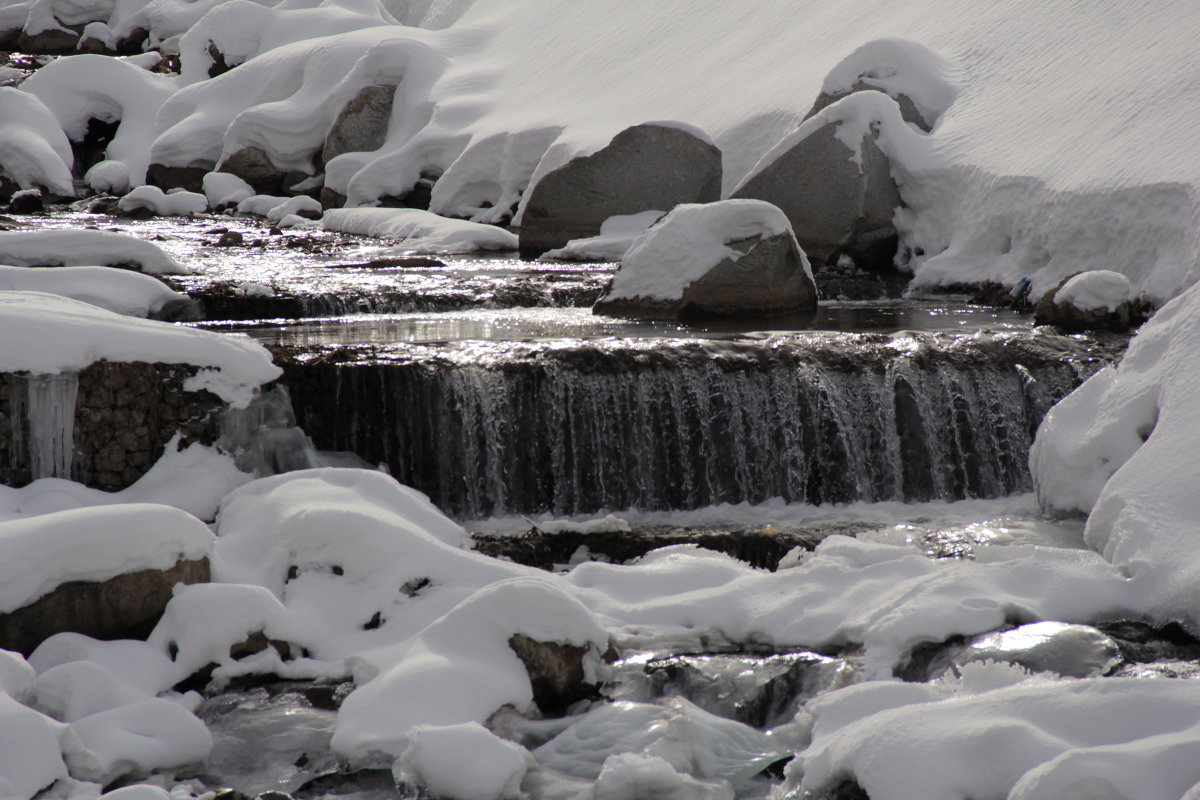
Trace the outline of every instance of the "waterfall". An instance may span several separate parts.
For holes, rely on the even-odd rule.
[[[13,446],[9,449],[11,466],[17,466],[22,453],[27,453],[31,480],[52,476],[70,479],[74,452],[75,409],[78,390],[78,373],[64,373],[55,375],[47,374],[20,376],[15,383],[11,401],[10,430]]]
[[[590,513],[606,508],[679,509],[780,498],[806,503],[993,497],[1031,490],[1026,453],[1045,412],[1107,359],[1082,341],[1039,334],[840,334],[812,333],[728,341],[477,342],[445,347],[411,345],[376,363],[310,364],[288,370],[300,422],[321,447],[354,451],[371,462],[385,462],[399,480],[424,490],[442,509],[462,518],[521,512]]]

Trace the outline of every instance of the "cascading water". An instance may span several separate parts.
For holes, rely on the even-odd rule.
[[[1108,359],[1102,348],[1077,339],[1039,334],[904,334],[807,333],[729,340],[621,340],[513,342],[468,342],[453,346],[404,346],[366,365],[311,362],[289,372],[300,423],[323,448],[344,449],[389,466],[396,479],[424,490],[438,506],[464,519],[507,513],[592,513],[605,508],[682,509],[776,498],[807,503],[995,497],[1031,489],[1026,456],[1036,427],[1048,409]]]
[[[78,389],[78,375],[74,373],[31,375],[20,377],[12,397],[13,411],[10,418],[12,446],[10,450],[10,460],[18,459],[21,453],[27,453],[31,480],[47,477],[70,478],[74,453],[74,434],[75,412]]]

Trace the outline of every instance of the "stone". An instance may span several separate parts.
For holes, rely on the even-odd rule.
[[[219,171],[231,173],[239,177],[261,194],[278,195],[294,182],[289,179],[293,173],[280,169],[274,165],[265,150],[255,146],[249,146],[241,149],[221,161],[218,167]]]
[[[18,50],[25,53],[56,55],[70,55],[75,54],[80,35],[72,30],[60,28],[56,29],[52,28],[32,35],[22,32],[19,37],[17,45]]]
[[[818,295],[804,256],[780,211],[766,203],[750,201],[727,201],[713,204],[681,206],[641,235],[625,256],[610,288],[593,307],[594,314],[680,320],[765,316],[815,309]],[[719,260],[696,278],[689,262],[703,260],[716,246]],[[677,293],[651,294],[669,281],[661,273],[676,272]],[[699,243],[699,237],[716,233],[718,241]],[[735,239],[726,237],[758,229],[758,234]],[[719,257],[730,250],[736,253]]]
[[[182,188],[191,192],[203,193],[203,177],[214,169],[215,164],[207,163],[196,163],[186,166],[167,166],[152,162],[147,171],[147,182],[164,190],[175,188]]]
[[[583,660],[589,651],[589,647],[550,642],[539,642],[521,634],[514,634],[508,641],[509,646],[525,666],[532,686],[534,702],[542,713],[548,716],[563,716],[572,703],[597,696],[597,686],[586,681]]]
[[[363,88],[341,109],[327,133],[321,155],[322,162],[326,163],[340,155],[350,152],[370,152],[379,149],[385,141],[391,115],[396,87],[392,85],[371,85]]]
[[[858,161],[853,150],[838,137],[839,129],[845,123],[835,119],[817,126],[772,162],[756,172],[733,192],[733,197],[764,200],[779,207],[791,222],[797,241],[813,263],[826,263],[847,255],[859,266],[869,271],[889,271],[897,248],[898,236],[892,220],[895,211],[902,203],[898,188],[891,175],[889,159],[877,145],[873,131],[867,129],[862,136]]]
[[[211,576],[207,558],[193,561],[180,561],[167,570],[143,570],[127,573],[102,582],[79,581],[64,584],[31,604],[0,616],[0,648],[17,651],[27,656],[43,641],[56,633],[71,631],[102,639],[109,639],[145,635],[159,619],[177,583],[206,583]]]
[[[905,121],[915,125],[925,132],[930,132],[936,122],[936,117],[932,119],[927,119],[916,106],[913,100],[907,95],[899,92],[889,91],[887,93],[896,101],[900,109],[901,115]],[[805,116],[805,120],[811,118],[830,105],[852,94],[863,91],[880,91],[882,87],[870,85],[860,80],[854,83],[849,89],[835,92],[823,92],[819,94],[812,107]]]
[[[712,202],[720,198],[722,174],[721,153],[715,145],[684,129],[658,124],[642,124],[618,133],[607,146],[588,156],[577,158],[543,176],[529,191],[529,196],[520,221],[520,249],[522,257],[533,257],[566,244],[569,240],[597,236],[602,223],[611,216],[629,215],[653,209],[668,210],[680,204]]]
[[[1135,311],[1133,302],[1128,299],[1112,308],[1102,305],[1086,308],[1080,305],[1094,305],[1069,299],[1070,291],[1062,292],[1071,284],[1075,284],[1078,277],[1108,279],[1118,295],[1123,289],[1125,298],[1129,297],[1129,280],[1116,272],[1096,270],[1089,273],[1077,272],[1065,278],[1052,290],[1044,294],[1035,305],[1034,312],[1035,323],[1043,325],[1053,325],[1066,332],[1105,331],[1126,332],[1142,321]]]
[[[34,214],[43,212],[45,209],[45,203],[41,192],[36,190],[25,191],[17,192],[12,196],[9,208],[10,212],[16,214]]]

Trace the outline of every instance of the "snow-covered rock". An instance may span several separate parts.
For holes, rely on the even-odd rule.
[[[600,227],[600,232],[597,236],[572,240],[562,247],[547,251],[538,260],[618,261],[619,262],[642,233],[666,214],[658,210],[649,210],[631,215],[618,215],[605,220]]]
[[[898,240],[892,217],[902,201],[894,179],[889,154],[877,141],[881,136],[902,139],[908,133],[894,100],[879,92],[855,92],[825,108],[762,158],[745,181],[733,193],[733,197],[758,199],[777,205],[789,219],[801,248],[820,264],[842,255],[849,255],[859,266],[877,270],[891,267]]]
[[[1071,332],[1091,330],[1114,330],[1119,332],[1128,330],[1133,322],[1131,284],[1125,275],[1109,270],[1091,270],[1067,277],[1056,287],[1041,297],[1035,308],[1035,321],[1041,324],[1052,324]]]
[[[533,759],[521,745],[501,739],[478,723],[470,722],[457,725],[441,726],[417,726],[409,734],[410,741],[394,770],[399,783],[423,788],[437,796],[449,800],[514,800],[524,796],[520,789],[522,779],[533,764]],[[470,767],[463,764],[463,756],[469,753]]]
[[[32,709],[20,704],[6,693],[0,692],[0,792],[5,796],[27,800],[59,779],[67,777],[67,769],[60,752],[57,727],[54,721]]]
[[[73,776],[88,781],[106,783],[122,775],[181,766],[202,760],[212,749],[212,736],[201,721],[177,703],[161,698],[150,698],[90,715],[71,723],[63,737],[63,754]]]
[[[74,195],[71,172],[74,159],[69,142],[59,126],[52,111],[36,97],[24,91],[0,85],[0,179],[7,177],[21,189],[44,187],[57,194],[68,196]]]
[[[25,342],[25,347],[9,349],[0,354],[0,371],[28,371],[39,375],[79,370],[99,360],[136,361],[192,364],[202,368],[186,388],[207,390],[236,405],[245,406],[259,386],[278,377],[282,371],[272,363],[268,352],[252,341],[115,314],[92,305],[40,292],[0,292],[0,339]],[[0,234],[0,250],[6,246],[4,237],[15,234]]]
[[[707,134],[676,122],[638,124],[617,134],[608,145],[592,153],[574,157],[561,166],[535,177],[523,201],[519,224],[521,253],[535,255],[564,245],[570,240],[599,235],[602,223],[612,216],[636,214],[653,209],[670,209],[680,204],[712,202],[720,198],[721,154]]]
[[[0,263],[16,266],[132,266],[146,273],[163,274],[185,274],[186,268],[151,242],[116,232],[76,229],[0,232]]]
[[[118,207],[123,211],[128,212],[140,209],[146,209],[157,215],[184,215],[202,213],[208,210],[208,203],[205,194],[183,191],[165,193],[157,186],[142,185],[124,195],[118,202]]]
[[[172,290],[152,276],[108,267],[12,267],[0,266],[0,291],[34,291],[57,295],[92,304],[116,313],[130,316],[162,318],[197,318],[198,310],[188,297]]]
[[[231,207],[235,207],[243,201],[248,199],[255,195],[253,188],[240,178],[229,173],[211,172],[204,175],[202,179],[202,186],[210,208],[214,211],[223,211]]]
[[[636,240],[624,257],[610,287],[593,308],[596,313],[625,316],[690,319],[729,316],[753,316],[813,309],[816,304],[816,290],[807,258],[797,244],[788,220],[777,207],[758,200],[729,200],[715,203],[680,205]]]

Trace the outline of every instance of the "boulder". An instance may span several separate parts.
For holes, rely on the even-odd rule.
[[[1036,324],[1054,325],[1067,332],[1079,332],[1093,330],[1128,331],[1136,322],[1131,295],[1130,281],[1122,274],[1106,270],[1092,270],[1073,274],[1062,281],[1051,291],[1046,292],[1036,304],[1034,314]]]
[[[542,713],[549,716],[563,716],[572,703],[597,696],[597,686],[586,681],[584,659],[589,651],[589,647],[550,642],[540,642],[520,634],[514,634],[508,641],[509,646],[523,663],[530,678],[534,702]]]
[[[733,197],[763,200],[778,206],[790,221],[798,243],[816,264],[848,256],[859,266],[870,271],[891,271],[898,240],[892,217],[902,201],[896,184],[891,175],[890,161],[877,144],[874,126],[861,123],[861,115],[857,114],[858,96],[847,97],[801,127],[796,138],[772,160],[759,166],[733,193]],[[856,145],[847,144],[845,125],[862,131],[857,137],[849,137]]]
[[[148,569],[123,574],[102,582],[78,581],[64,584],[29,605],[0,616],[0,648],[17,651],[27,656],[44,640],[57,633],[72,631],[103,640],[147,633],[161,616],[176,584],[208,582],[210,575],[208,558],[180,562],[165,570]]]
[[[46,29],[33,35],[23,31],[20,35],[17,44],[19,50],[26,53],[71,55],[76,53],[77,45],[79,41],[79,33],[69,29],[60,27]]]
[[[391,115],[396,86],[372,85],[362,88],[338,113],[326,137],[321,156],[324,163],[347,152],[372,152],[382,146],[385,140]]]
[[[520,220],[520,249],[523,257],[531,257],[565,245],[568,241],[599,235],[601,223],[613,216],[634,214],[651,209],[670,209],[680,204],[711,202],[720,197],[722,174],[721,151],[698,133],[660,123],[648,123],[626,129],[615,136],[609,144],[591,155],[577,158],[546,174],[532,186]]]
[[[779,209],[761,201],[736,200],[703,205],[681,205],[637,239],[623,259],[611,286],[592,309],[596,314],[657,319],[698,319],[728,317],[754,317],[809,310],[816,307],[817,293],[805,254],[798,245],[786,218]]]
[[[165,190],[176,188],[181,188],[191,192],[203,192],[203,179],[205,175],[212,171],[214,167],[211,163],[205,164],[199,163],[186,166],[168,166],[152,163],[147,170],[147,183]]]
[[[310,174],[296,171],[282,170],[275,166],[267,152],[257,146],[247,146],[223,159],[217,167],[218,171],[234,174],[246,182],[259,194],[281,195],[295,185],[309,178]]]

